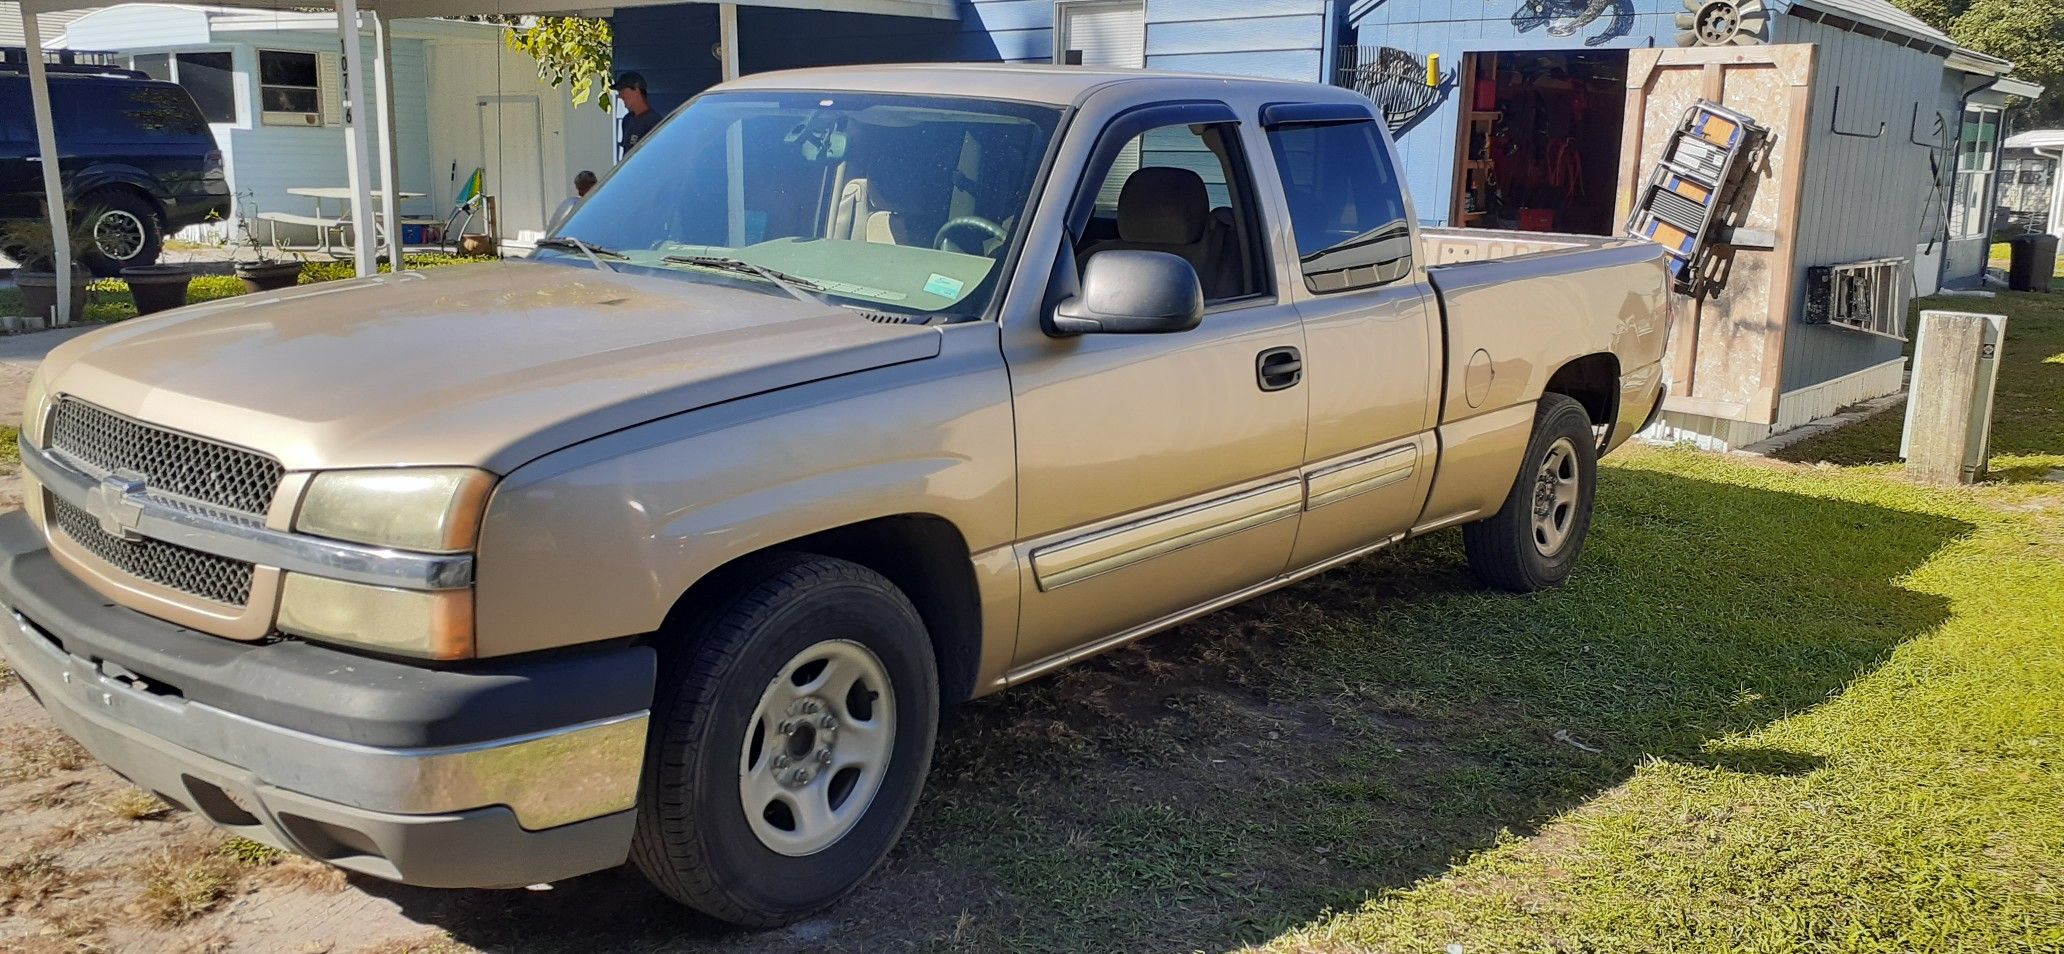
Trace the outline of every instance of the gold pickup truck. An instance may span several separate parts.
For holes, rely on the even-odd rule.
[[[1471,566],[1489,585],[1520,592],[1558,585],[1573,571],[1590,519],[1598,456],[1627,440],[1658,408],[1670,295],[1661,251],[1642,242],[1418,228],[1381,116],[1352,92],[1310,84],[1077,68],[901,66],[760,74],[702,94],[650,135],[527,260],[319,285],[201,305],[102,329],[55,350],[32,385],[23,434],[27,512],[0,520],[0,649],[57,722],[121,775],[226,829],[362,873],[428,886],[527,886],[632,862],[669,896],[740,925],[783,924],[830,904],[879,864],[913,813],[944,706],[1005,688],[1418,534],[1460,526]]]

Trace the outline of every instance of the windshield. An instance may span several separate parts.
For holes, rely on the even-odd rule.
[[[610,268],[661,270],[693,280],[731,282],[873,310],[966,318],[983,314],[995,292],[1001,260],[1025,222],[1027,201],[1061,112],[1054,108],[978,99],[869,93],[741,92],[701,96],[647,137],[553,234],[568,241],[542,242],[540,255],[583,260],[592,252]]]

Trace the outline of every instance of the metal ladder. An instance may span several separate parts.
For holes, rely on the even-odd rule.
[[[1629,233],[1660,243],[1670,258],[1670,270],[1679,293],[1695,298],[1704,295],[1712,284],[1705,265],[1719,224],[1733,220],[1741,184],[1752,165],[1749,159],[1768,137],[1768,130],[1746,115],[1701,99],[1687,109],[1632,208],[1627,226]]]

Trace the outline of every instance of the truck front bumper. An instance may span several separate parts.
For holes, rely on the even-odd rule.
[[[193,631],[112,604],[59,567],[24,514],[0,516],[0,651],[60,727],[128,780],[241,835],[373,876],[431,887],[509,887],[551,881],[622,864],[628,853],[656,663],[649,647],[615,646],[445,671],[366,657],[299,642],[241,643]]]

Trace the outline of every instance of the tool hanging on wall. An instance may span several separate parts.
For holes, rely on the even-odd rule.
[[[1670,269],[1680,293],[1697,299],[1715,288],[1706,265],[1720,226],[1734,221],[1743,185],[1754,164],[1751,159],[1767,138],[1769,131],[1748,116],[1701,99],[1687,109],[1632,208],[1627,227],[1632,234],[1650,239],[1663,246],[1670,259]]]

